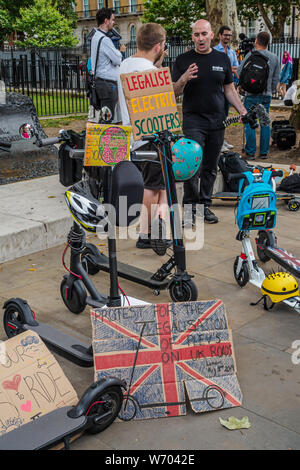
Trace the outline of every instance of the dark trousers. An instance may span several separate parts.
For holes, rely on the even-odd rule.
[[[218,163],[220,154],[224,139],[224,129],[215,131],[192,128],[187,129],[183,128],[183,132],[186,137],[199,143],[203,150],[203,157],[202,162],[198,171],[193,177],[184,183],[184,187],[183,204],[195,204],[199,203],[207,206],[211,206],[211,199],[214,183],[216,179],[218,167]],[[199,176],[200,178],[200,192],[199,189]]]
[[[96,89],[97,95],[101,104],[102,109],[105,105],[110,109],[112,114],[112,118],[107,122],[110,122],[114,120],[115,107],[118,101],[118,95],[117,82],[110,81],[108,80],[104,80],[100,78],[96,78]]]

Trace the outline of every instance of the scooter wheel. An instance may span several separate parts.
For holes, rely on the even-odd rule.
[[[173,281],[170,286],[169,289],[170,296],[173,302],[184,302],[193,301],[197,300],[198,296],[198,290],[196,284],[191,280],[184,280],[182,281]]]
[[[237,275],[237,268],[239,260],[239,256],[237,256],[234,263],[234,276],[237,283],[240,287],[244,287],[249,281],[250,278],[247,263],[246,261],[243,261],[242,267],[239,273]]]
[[[69,278],[64,278],[61,283],[60,290],[61,296],[65,305],[71,312],[75,314],[79,314],[85,309],[86,305],[86,291],[81,280],[75,280],[72,286],[70,295],[67,294],[67,279]]]
[[[88,273],[89,275],[93,275],[97,274],[100,270],[100,268],[96,264],[91,261],[90,256],[94,256],[99,257],[100,253],[98,249],[95,245],[88,243],[87,243],[81,255],[81,262],[84,268]]]
[[[291,199],[288,203],[288,209],[291,211],[298,211],[300,207],[300,205],[299,201]]]
[[[8,302],[4,311],[3,321],[4,329],[8,338],[14,337],[19,334],[23,331],[21,325],[26,324],[25,317],[25,313],[22,306],[14,302]],[[32,317],[34,318],[33,312]]]
[[[113,386],[107,388],[101,393],[95,397],[94,401],[90,405],[86,416],[94,416],[94,423],[86,430],[90,434],[95,434],[101,432],[112,424],[120,412],[123,400],[123,394],[121,388],[117,386]],[[101,416],[109,411],[111,411],[111,415],[101,421]]]
[[[263,248],[260,247],[263,246],[269,246],[273,243],[271,243],[270,235],[267,233],[269,232],[261,231],[259,234],[257,241],[257,254],[259,259],[264,263],[269,261],[270,259],[270,257],[266,255]]]

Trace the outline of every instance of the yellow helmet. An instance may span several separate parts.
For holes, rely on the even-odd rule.
[[[269,275],[265,278],[263,282],[261,287],[261,291],[263,295],[267,295],[273,303],[277,303],[292,297],[299,296],[299,289],[297,281],[292,275],[286,272],[277,272]]]

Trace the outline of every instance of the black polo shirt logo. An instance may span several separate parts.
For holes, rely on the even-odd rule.
[[[212,66],[212,71],[215,71],[224,72],[224,70],[222,66]]]

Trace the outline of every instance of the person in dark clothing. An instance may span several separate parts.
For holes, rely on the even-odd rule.
[[[217,173],[218,161],[224,138],[224,129],[222,125],[225,118],[225,97],[241,116],[247,113],[234,86],[231,63],[227,55],[222,52],[212,49],[211,44],[214,34],[208,21],[204,20],[198,20],[193,27],[192,39],[195,45],[194,49],[178,56],[175,62],[172,73],[175,95],[183,94],[183,132],[187,138],[197,141],[203,147],[203,159],[199,172],[192,178],[184,183],[183,205],[192,205],[191,221],[185,214],[184,220],[189,224],[193,223],[198,203],[204,205],[204,221],[208,223],[215,223],[219,220],[210,209],[212,192]],[[201,179],[199,192],[198,186],[199,175]]]

